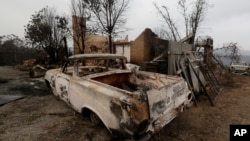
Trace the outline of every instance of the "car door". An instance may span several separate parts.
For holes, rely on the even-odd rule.
[[[67,74],[62,73],[58,73],[60,74],[57,74],[55,82],[56,91],[59,95],[60,98],[66,102],[69,103],[69,99],[68,94],[69,83],[71,76]]]

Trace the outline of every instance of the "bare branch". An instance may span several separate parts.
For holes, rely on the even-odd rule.
[[[189,2],[191,1],[185,0],[178,0],[178,5],[181,10],[181,13],[184,19],[184,21],[186,37],[190,35],[190,34],[194,35],[190,38],[189,42],[190,44],[194,44],[196,34],[201,24],[205,17],[205,15],[207,11],[210,6],[208,2],[208,0],[196,0],[192,3]],[[154,3],[154,5],[158,12],[166,22],[169,29],[170,33],[173,37],[175,41],[178,41],[180,39],[180,35],[178,30],[177,27],[173,21],[174,21],[171,16],[167,7],[166,6],[162,6],[162,9]],[[188,9],[191,7],[193,9]]]
[[[99,27],[99,32],[108,34],[109,38],[109,49],[111,53],[113,52],[112,43],[112,36],[120,32],[119,29],[122,29],[126,22],[126,18],[124,16],[125,11],[127,10],[128,6],[130,0],[84,0],[95,17],[96,21],[96,26]]]
[[[214,49],[214,52],[219,50],[223,50],[224,51],[222,55],[218,55],[221,57],[228,57],[233,61],[237,62],[241,60],[240,49],[240,45],[239,47],[238,43],[234,42],[232,42],[224,44],[221,48],[218,48]]]
[[[196,0],[196,1],[193,6],[193,10],[190,15],[190,25],[191,31],[193,35],[193,37],[190,41],[189,43],[192,44],[194,43],[194,40],[199,27],[200,27],[200,25],[204,19],[206,13],[208,9],[209,5],[207,1],[208,0]]]
[[[154,29],[154,33],[156,33],[159,38],[169,40],[173,40],[173,37],[170,33],[172,32],[168,31],[162,27],[158,28],[160,27]]]
[[[154,5],[158,12],[160,14],[167,24],[169,29],[170,29],[171,35],[175,41],[178,41],[180,39],[180,35],[176,26],[171,17],[167,7],[166,6],[162,6],[162,10],[155,2]]]
[[[184,18],[186,31],[186,36],[190,35],[189,34],[189,20],[190,20],[187,12],[188,12],[187,0],[179,0],[178,3],[178,4],[181,8],[182,10],[182,14]]]

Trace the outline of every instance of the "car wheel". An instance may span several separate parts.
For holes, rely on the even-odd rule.
[[[46,80],[45,82],[47,87],[49,91],[49,92],[53,93],[52,87],[51,87],[49,82]]]
[[[93,124],[96,125],[100,124],[101,122],[100,118],[93,112],[91,112],[90,115],[90,119]]]

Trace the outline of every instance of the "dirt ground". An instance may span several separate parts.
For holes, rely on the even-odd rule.
[[[88,117],[84,117],[75,112],[62,101],[55,98],[47,89],[42,78],[38,79],[30,79],[28,76],[28,72],[21,72],[6,66],[4,67],[0,67],[0,95],[25,95],[24,98],[8,103],[0,107],[0,141],[19,141],[23,140],[28,141],[55,141],[81,141],[114,141],[119,139],[113,137],[103,125],[97,126],[92,124]],[[206,96],[200,96],[198,99],[198,106],[193,106],[182,113],[166,126],[164,128],[161,132],[153,136],[149,141],[210,141],[224,141],[229,140],[229,124],[250,124],[250,115],[249,111],[250,107],[250,77],[248,76],[227,75],[227,81],[223,81],[223,90],[218,99],[215,107],[211,106]]]

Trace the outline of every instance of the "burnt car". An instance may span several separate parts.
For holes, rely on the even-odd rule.
[[[244,75],[249,75],[250,73],[250,66],[245,62],[233,62],[231,63],[229,68],[232,73]]]
[[[111,133],[116,136],[137,139],[148,137],[157,132],[173,119],[190,103],[192,96],[190,91],[186,83],[182,77],[166,75],[136,70],[130,70],[126,68],[126,57],[113,54],[80,54],[69,57],[61,69],[56,69],[48,70],[45,75],[45,81],[51,89],[54,95],[59,97],[79,113],[88,113],[91,121],[97,124],[101,121]]]

